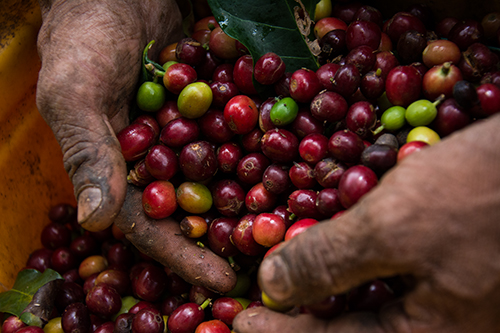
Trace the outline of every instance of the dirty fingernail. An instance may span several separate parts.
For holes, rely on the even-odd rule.
[[[262,287],[270,297],[279,302],[290,300],[293,296],[293,284],[290,278],[289,268],[281,256],[272,256],[262,262],[260,268],[260,280]]]
[[[95,187],[90,187],[85,189],[79,194],[78,199],[78,221],[80,224],[86,221],[94,212],[100,205],[102,200],[102,193],[100,189]]]

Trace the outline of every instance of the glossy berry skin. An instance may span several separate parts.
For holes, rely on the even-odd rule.
[[[146,124],[138,123],[133,123],[123,129],[117,134],[117,138],[120,144],[123,156],[127,162],[138,160],[146,155],[148,150],[154,143],[156,135],[154,129]]]
[[[328,153],[328,139],[325,135],[317,133],[313,133],[308,135],[302,139],[299,145],[299,153],[302,159],[306,162],[314,165],[324,158],[325,158]]]
[[[436,117],[437,111],[436,105],[430,101],[425,99],[421,99],[423,100],[418,100],[410,104],[406,109],[405,116],[407,123],[414,127],[420,126],[424,126],[430,124],[434,119]]]
[[[292,192],[289,196],[287,202],[289,211],[294,214],[299,218],[311,218],[318,219],[322,218],[322,216],[317,209],[316,205],[317,195],[317,191],[312,190],[308,189],[302,189]]]
[[[162,145],[154,145],[147,154],[145,158],[145,165],[150,175],[157,179],[162,180],[168,180],[174,176],[179,170],[178,158],[175,152],[170,148],[166,146]]]
[[[373,170],[379,177],[382,175],[396,164],[398,151],[397,149],[388,145],[374,144],[365,149],[362,154],[361,159],[361,163],[366,166]]]
[[[221,320],[215,319],[203,322],[196,328],[195,333],[231,333],[231,331],[229,327],[224,323]]]
[[[291,181],[295,187],[301,189],[312,188],[316,185],[316,181],[314,173],[314,169],[311,165],[306,162],[295,162],[290,168],[289,173],[289,177]]]
[[[289,189],[292,184],[289,175],[289,166],[284,164],[274,163],[267,167],[263,174],[262,178],[262,182],[266,190],[274,194],[279,194],[284,192]]]
[[[338,184],[343,173],[347,170],[347,166],[342,162],[334,158],[328,157],[316,163],[314,170],[314,174],[317,181],[322,187],[327,188],[337,188]]]
[[[10,316],[4,320],[1,326],[1,331],[4,333],[13,333],[22,328],[27,326],[20,318],[14,315]]]
[[[366,45],[360,45],[350,51],[345,57],[345,64],[351,64],[357,67],[358,70],[361,76],[372,70],[375,64],[376,60],[375,50],[371,47]]]
[[[326,218],[330,218],[340,211],[344,209],[340,201],[340,197],[339,192],[337,188],[325,188],[318,192],[316,203],[316,207],[319,213],[320,213]]]
[[[64,331],[64,332],[75,333],[88,331],[91,327],[90,314],[85,304],[81,302],[77,302],[67,306],[63,313],[61,317],[61,325]]]
[[[240,146],[233,142],[226,142],[221,145],[217,150],[216,155],[217,153],[217,161],[219,170],[225,173],[235,173],[240,160],[243,156],[243,151]]]
[[[234,318],[239,312],[243,311],[243,305],[235,299],[230,297],[223,296],[218,298],[213,302],[212,307],[212,316],[216,319],[218,319],[225,323],[226,325],[231,326]]]
[[[358,162],[362,152],[365,148],[364,143],[360,136],[353,132],[349,130],[341,130],[334,133],[329,139],[328,148],[331,155],[339,160],[343,162],[350,163],[354,163]]]
[[[264,154],[256,152],[248,154],[242,157],[239,162],[236,170],[237,176],[240,181],[245,184],[254,185],[262,181],[263,174],[268,166],[270,165],[270,161]]]
[[[363,196],[378,184],[378,179],[374,171],[367,167],[362,165],[357,165],[351,167],[345,172],[340,180],[338,190],[339,188],[340,200],[343,206],[347,209],[354,205]]]
[[[261,142],[262,146],[261,148],[263,153],[272,161],[278,163],[288,163],[294,161],[299,155],[298,149],[299,145],[299,140],[291,131],[281,128],[267,131],[263,136]]]
[[[211,222],[207,233],[208,239],[208,245],[212,251],[220,256],[227,258],[235,255],[239,252],[236,246],[231,242],[230,238],[234,230],[238,223],[239,219],[234,217],[220,217],[215,219]]]
[[[354,103],[350,106],[346,115],[346,125],[349,130],[357,134],[362,138],[367,138],[371,133],[371,129],[375,126],[377,119],[375,108],[370,102],[366,101],[359,101]]]
[[[403,144],[398,152],[397,157],[397,162],[399,162],[403,160],[403,159],[411,154],[429,146],[430,145],[426,142],[422,141],[413,141]]]
[[[212,146],[208,141],[200,140],[191,143],[183,147],[179,155],[179,165],[181,171],[187,179],[197,182],[209,179],[214,176],[217,170],[217,161],[215,152]]]
[[[280,56],[273,52],[268,52],[260,57],[255,64],[254,69],[254,77],[256,81],[264,85],[270,85],[275,83],[285,74],[286,66]]]
[[[165,324],[162,316],[159,310],[152,308],[146,308],[137,312],[134,316],[132,320],[131,326],[132,332],[141,333],[160,333],[164,332],[164,328]]]
[[[381,31],[380,26],[373,22],[363,20],[359,20],[350,23],[346,30],[346,45],[348,50],[352,50],[359,46],[368,46],[375,50],[377,49],[380,43],[381,35]]]
[[[232,82],[224,82],[214,81],[209,85],[212,90],[213,96],[212,106],[219,108],[224,108],[225,104],[233,97],[240,93],[237,86]]]
[[[342,120],[345,116],[349,107],[347,102],[345,98],[341,95],[335,92],[331,91],[323,91],[314,97],[310,104],[310,112],[312,116],[320,121],[325,121],[333,123],[337,121]]]
[[[262,135],[265,133],[257,126],[249,132],[241,137],[241,144],[244,150],[245,150],[250,153],[261,152],[261,142]]]
[[[252,234],[255,241],[259,244],[265,247],[271,247],[277,244],[283,240],[286,231],[286,227],[284,222],[282,218],[276,214],[270,213],[262,213],[257,215],[254,221],[252,230]]]
[[[178,95],[188,84],[195,82],[197,78],[197,74],[193,67],[187,64],[183,63],[176,63],[169,66],[165,72],[163,78],[163,82],[166,88],[171,92]]]
[[[171,121],[162,128],[159,138],[160,142],[171,148],[180,148],[189,143],[194,141],[199,138],[200,132],[200,128],[196,120],[190,119],[184,117],[180,117]]]
[[[247,214],[239,219],[238,223],[233,231],[232,236],[232,240],[235,245],[241,253],[250,256],[255,256],[261,254],[265,251],[264,247],[256,242],[252,234],[253,224],[257,215],[258,214]]]
[[[223,111],[216,109],[209,109],[203,116],[198,119],[198,124],[202,135],[204,135],[208,141],[215,143],[225,143],[231,140],[235,134],[231,129],[225,119]]]
[[[167,275],[162,268],[154,265],[147,265],[132,281],[132,286],[134,295],[140,299],[145,301],[152,302],[159,300],[163,293],[166,289],[166,285]]]
[[[70,270],[78,267],[79,263],[78,257],[73,253],[71,251],[68,247],[61,247],[54,250],[51,257],[51,268],[58,272],[58,273],[63,274]]]
[[[233,78],[234,82],[238,88],[241,93],[247,95],[253,95],[257,94],[257,91],[253,84],[253,58],[249,55],[243,55],[235,62],[233,70]]]
[[[254,101],[249,97],[245,95],[238,95],[229,100],[224,109],[224,118],[232,131],[237,134],[245,134],[250,132],[256,125],[258,121],[259,117],[259,111]]]
[[[500,112],[500,88],[494,84],[490,83],[486,83],[477,87],[477,93],[481,108],[480,112],[482,116],[489,116],[494,114]]]
[[[482,26],[478,21],[471,19],[466,19],[455,24],[450,30],[448,35],[448,39],[453,42],[463,51],[467,49],[471,44],[478,42],[482,42],[484,37],[484,30]]]
[[[172,312],[167,321],[167,326],[168,330],[172,333],[191,333],[195,331],[197,326],[202,323],[205,317],[205,313],[203,309],[199,305],[195,303],[190,302],[184,304],[180,306]]]
[[[453,94],[453,88],[455,84],[463,79],[462,73],[458,67],[449,62],[446,62],[440,65],[437,65],[429,69],[424,75],[422,81],[422,90],[424,97],[432,101],[436,100],[440,95],[444,95],[445,98],[450,98]]]
[[[361,79],[361,74],[357,67],[353,64],[343,64],[336,72],[332,80],[332,91],[333,91],[341,95],[345,98],[349,98],[351,96],[356,92],[360,85]]]
[[[299,108],[298,104],[290,97],[284,97],[275,103],[272,107],[269,114],[270,119],[272,123],[276,126],[285,126],[293,122],[298,114]]]
[[[453,98],[449,98],[444,101],[438,105],[436,117],[433,122],[432,126],[439,135],[440,137],[444,137],[454,132],[463,128],[471,123],[472,119],[468,112],[458,105],[457,101]]]
[[[412,66],[397,66],[390,71],[387,76],[385,86],[386,84],[386,95],[388,100],[394,105],[406,107],[411,103],[419,98],[421,92],[422,78],[417,69]]]
[[[297,69],[292,75],[290,81],[290,96],[296,101],[300,103],[305,103],[309,102],[322,90],[322,86],[315,72],[311,70],[307,69]]]
[[[274,207],[277,199],[275,195],[271,192],[267,191],[262,182],[259,182],[252,187],[247,193],[245,200],[245,205],[247,209],[250,213],[259,213],[270,210]]]
[[[310,227],[319,223],[319,221],[315,219],[309,218],[305,218],[300,220],[299,220],[290,226],[287,230],[285,234],[284,239],[285,241],[290,240]]]
[[[320,120],[319,120],[312,116],[311,112],[307,109],[303,109],[298,112],[297,116],[290,126],[290,131],[299,139],[303,138],[309,134],[314,133],[318,133],[322,134],[324,130],[324,123]]]
[[[122,303],[120,294],[113,288],[108,285],[104,284],[95,285],[87,294],[85,302],[90,312],[103,317],[108,318],[115,314],[120,310]]]
[[[409,30],[414,30],[419,33],[424,34],[426,33],[426,29],[424,24],[415,16],[407,12],[396,12],[386,24],[385,31],[390,38],[394,45],[396,45],[401,35],[405,32]]]
[[[211,190],[213,198],[213,203],[215,207],[221,214],[225,216],[234,217],[238,216],[241,212],[244,205],[245,195],[246,193],[236,180],[229,179],[226,179],[218,181]]]
[[[142,197],[142,202],[143,208],[146,214],[153,219],[160,219],[168,217],[176,210],[177,206],[175,190],[173,184],[168,181],[162,180],[158,180],[149,184],[144,190]]]

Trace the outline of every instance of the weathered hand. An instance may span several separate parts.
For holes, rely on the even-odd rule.
[[[403,298],[386,306],[378,313],[352,313],[330,321],[321,320],[305,314],[294,316],[274,312],[265,308],[249,309],[239,314],[234,321],[234,331],[238,333],[311,332],[405,332],[500,332],[499,308],[500,304],[500,134],[500,115],[495,115],[445,139],[440,143],[408,157],[386,175],[377,186],[349,211],[337,219],[321,223],[289,241],[271,254],[260,266],[259,285],[274,300],[283,304],[294,305],[318,302],[327,296],[346,292],[352,288],[376,278],[401,275],[414,277],[415,285]]]
[[[180,12],[174,1],[163,0],[143,2],[139,1],[57,1],[41,1],[43,24],[39,36],[38,45],[42,63],[37,90],[37,103],[39,110],[52,129],[62,149],[65,167],[73,183],[78,205],[78,221],[86,230],[95,231],[107,228],[115,221],[134,245],[191,283],[204,286],[219,292],[226,292],[232,289],[236,282],[235,273],[226,261],[209,251],[197,247],[195,243],[181,236],[178,222],[171,220],[156,221],[148,218],[142,211],[140,189],[126,185],[127,169],[115,134],[128,124],[129,107],[132,103],[141,68],[142,50],[153,39],[158,47],[152,48],[150,56],[153,60],[162,46],[178,40],[182,37]]]
[[[156,52],[160,52],[161,46],[179,39],[181,35],[181,16],[175,1],[160,0],[144,3],[140,1],[43,1],[39,2],[42,10],[43,24],[39,33],[38,46],[42,62],[37,89],[37,105],[41,114],[52,129],[62,149],[65,167],[73,183],[78,205],[78,221],[87,230],[101,230],[111,225],[122,206],[126,192],[126,166],[115,134],[128,124],[128,112],[138,82],[141,65],[142,51],[151,39],[156,41]]]

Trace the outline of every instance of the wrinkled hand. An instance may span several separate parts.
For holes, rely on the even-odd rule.
[[[321,320],[305,314],[294,316],[274,312],[263,307],[244,311],[237,316],[234,322],[234,331],[238,333],[311,332],[396,332],[400,333],[413,332],[500,332],[500,169],[500,114],[473,125],[433,146],[408,157],[386,175],[379,184],[348,212],[337,219],[314,226],[279,248],[261,264],[258,277],[260,286],[269,297],[284,305],[308,304],[320,301],[329,295],[341,294],[354,287],[377,278],[401,275],[414,277],[415,285],[402,299],[388,305],[378,313],[352,313],[330,321]]]
[[[149,41],[155,39],[158,45],[164,45],[179,34],[181,16],[174,1],[151,1],[144,7],[140,1],[56,1],[41,1],[43,24],[39,34],[38,45],[42,63],[37,89],[37,105],[41,114],[52,129],[62,149],[65,167],[73,183],[78,205],[78,222],[88,230],[102,230],[111,224],[121,208],[126,194],[126,167],[115,133],[127,125],[129,106],[133,100],[141,66],[142,51]]]
[[[124,203],[127,208],[122,211],[119,225],[138,248],[148,250],[152,257],[164,264],[172,263],[172,251],[161,251],[165,246],[165,237],[174,237],[175,229],[171,221],[163,221],[156,227],[155,222],[147,219],[133,200],[138,200],[136,191],[127,197],[126,164],[115,134],[128,124],[129,105],[133,102],[141,68],[142,50],[152,40],[156,41],[155,47],[151,50],[150,57],[154,59],[163,46],[182,38],[181,15],[174,0],[131,1],[84,1],[40,0],[43,22],[39,35],[38,46],[42,64],[37,89],[37,105],[40,112],[51,128],[62,149],[64,165],[72,181],[78,205],[78,221],[86,229],[92,231],[102,230],[110,226],[118,215]],[[194,259],[187,258],[175,271],[193,283],[196,276],[203,276],[199,284],[221,291],[235,285],[235,276],[226,263],[216,260],[224,272],[229,271],[229,275],[218,276],[224,286],[205,275],[203,270],[190,269],[189,274],[182,272],[183,267],[199,267],[192,264]],[[144,231],[159,228],[163,230],[165,225],[170,226],[161,237]],[[173,239],[167,247],[171,247],[179,242]],[[197,245],[189,243],[185,246],[191,249]],[[135,207],[137,211],[131,211],[129,207]],[[129,228],[133,223],[137,228]]]

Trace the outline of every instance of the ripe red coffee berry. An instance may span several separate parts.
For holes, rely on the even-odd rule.
[[[168,181],[158,180],[149,184],[144,190],[142,197],[142,203],[145,214],[154,219],[161,219],[170,216],[177,208],[176,194],[173,184]]]
[[[282,218],[278,215],[271,213],[260,213],[255,219],[253,224],[252,233],[255,241],[259,244],[266,247],[271,247],[277,244],[283,240],[286,231],[286,227],[284,222]]]
[[[256,63],[254,67],[254,77],[256,81],[264,85],[270,85],[275,83],[285,74],[286,66],[280,56],[272,52],[268,52],[259,58]]]
[[[249,97],[245,95],[237,95],[229,100],[224,109],[224,118],[228,124],[231,130],[237,134],[245,134],[250,132],[256,125],[258,121],[259,117],[259,111],[254,101]]]
[[[297,102],[302,103],[306,103],[311,101],[323,88],[323,87],[317,76],[315,72],[309,69],[302,68],[295,71],[291,76],[289,90],[290,88],[290,96]]]

